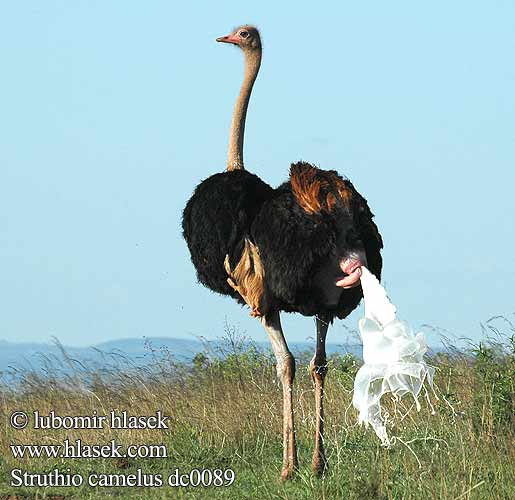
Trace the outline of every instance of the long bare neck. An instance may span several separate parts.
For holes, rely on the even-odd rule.
[[[245,71],[244,78],[235,107],[232,119],[230,133],[227,166],[228,171],[240,169],[244,169],[243,155],[244,135],[246,116],[252,89],[260,67],[261,61],[261,50],[256,50],[252,51],[245,51]]]

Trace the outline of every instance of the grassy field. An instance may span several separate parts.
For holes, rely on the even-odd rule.
[[[468,353],[439,354],[430,360],[437,369],[436,379],[440,398],[434,416],[426,404],[418,414],[414,409],[404,418],[395,418],[390,434],[399,437],[391,449],[383,449],[373,432],[356,426],[356,414],[351,405],[353,377],[360,363],[350,356],[337,356],[330,359],[326,388],[326,448],[330,466],[323,480],[313,477],[310,470],[314,424],[314,398],[307,367],[308,354],[299,356],[295,394],[296,420],[300,468],[294,480],[283,484],[278,480],[282,454],[281,431],[281,389],[276,379],[273,358],[229,334],[223,360],[204,355],[197,355],[192,368],[174,363],[169,353],[150,348],[154,361],[145,368],[135,368],[122,357],[111,357],[107,368],[99,370],[86,367],[64,356],[60,361],[48,360],[45,374],[23,373],[17,392],[4,385],[0,393],[1,456],[0,461],[0,498],[101,498],[105,496],[152,499],[175,498],[388,499],[515,499],[515,341],[513,337],[502,345],[491,342],[477,346]],[[79,487],[10,487],[12,469],[22,469],[31,473],[57,470],[87,477],[93,473],[128,475],[140,469],[145,474],[163,474],[163,482],[177,468],[183,473],[195,469],[232,469],[235,473],[234,484],[224,487],[92,487],[86,484]],[[22,410],[30,414],[35,410],[46,415],[53,409],[57,415],[93,415],[125,410],[132,415],[151,415],[160,410],[171,417],[167,430],[142,430],[96,429],[48,430],[34,429],[32,424],[22,430],[13,429],[9,423],[11,413]],[[60,444],[66,439],[92,444],[104,444],[113,440],[121,444],[165,444],[168,452],[167,458],[103,458],[88,459],[34,458],[14,459],[9,444]],[[390,413],[407,410],[412,402],[407,401],[402,405],[390,403]]]

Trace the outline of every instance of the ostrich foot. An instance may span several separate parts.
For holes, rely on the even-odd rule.
[[[281,481],[285,481],[290,480],[292,479],[295,473],[295,467],[292,465],[288,465],[283,467],[280,478],[281,478]]]
[[[328,464],[326,459],[324,455],[322,453],[321,455],[317,455],[313,457],[312,464],[312,470],[314,474],[318,477],[322,477],[326,471],[328,467]]]

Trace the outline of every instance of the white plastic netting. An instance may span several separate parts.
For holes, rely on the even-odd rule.
[[[381,398],[388,393],[399,399],[408,394],[412,394],[418,411],[420,409],[419,396],[423,388],[430,405],[428,390],[423,386],[427,382],[432,389],[433,385],[434,368],[425,363],[423,357],[428,350],[423,333],[414,334],[409,324],[396,318],[396,308],[389,299],[385,290],[374,275],[363,266],[361,281],[365,304],[365,317],[359,320],[359,328],[362,339],[364,364],[357,373],[354,384],[353,406],[359,411],[359,422],[372,427],[384,446],[390,446],[391,442],[386,429],[386,418],[382,415]]]

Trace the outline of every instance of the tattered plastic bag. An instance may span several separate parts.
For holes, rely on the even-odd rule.
[[[391,393],[398,398],[410,393],[415,401],[417,410],[420,410],[419,396],[426,381],[432,388],[433,384],[434,368],[424,363],[423,356],[428,351],[423,333],[415,334],[407,323],[396,318],[396,308],[389,300],[385,290],[374,275],[363,266],[361,281],[365,304],[365,317],[359,320],[359,328],[362,339],[364,364],[357,373],[354,384],[353,406],[359,411],[359,422],[372,427],[384,446],[390,446],[391,442],[387,434],[386,423],[381,411],[381,399],[384,394]],[[424,388],[429,404],[428,391]]]

